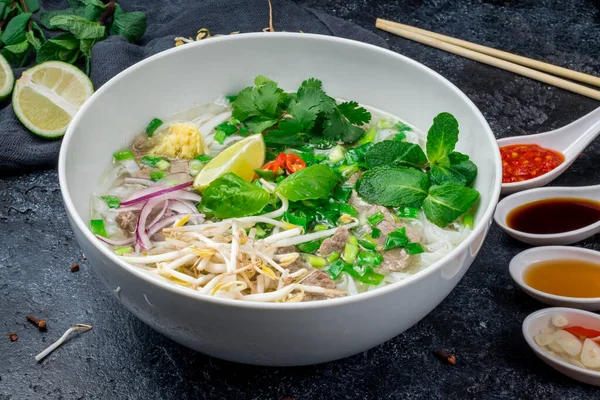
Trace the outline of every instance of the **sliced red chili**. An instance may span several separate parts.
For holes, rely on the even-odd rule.
[[[298,171],[303,169],[306,168],[306,164],[304,160],[298,156],[294,154],[288,154],[286,158],[286,161],[285,166],[288,173],[291,174]]]
[[[281,165],[278,160],[274,160],[264,165],[264,166],[260,168],[264,170],[269,170],[275,173],[281,168]]]
[[[600,337],[600,331],[586,328],[585,327],[577,326],[570,326],[572,327],[567,327],[562,329],[578,337],[583,338],[593,338]]]
[[[287,156],[287,154],[283,153],[279,153],[276,160],[282,168],[284,167],[286,162]]]

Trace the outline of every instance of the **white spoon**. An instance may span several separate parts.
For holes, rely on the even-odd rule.
[[[524,204],[540,200],[555,198],[568,198],[585,199],[600,202],[600,185],[593,186],[571,187],[551,187],[539,188],[528,190],[508,196],[498,203],[494,216],[495,222],[507,233],[514,238],[528,244],[535,245],[568,245],[585,239],[592,236],[600,231],[600,221],[579,229],[567,232],[551,234],[535,234],[522,232],[509,227],[507,223],[507,217],[512,210]],[[552,218],[551,214],[547,218]]]
[[[564,162],[551,171],[545,174],[535,178],[519,182],[509,183],[503,183],[501,189],[501,194],[505,195],[528,189],[544,186],[552,181],[564,172],[575,160],[578,156],[600,133],[600,107],[592,112],[564,127],[548,132],[531,135],[504,138],[497,140],[499,147],[518,144],[536,144],[545,148],[557,151],[563,154],[565,158]]]
[[[580,367],[563,360],[549,353],[537,344],[534,338],[544,328],[551,326],[553,316],[561,315],[568,320],[570,326],[581,326],[591,329],[600,330],[600,316],[591,312],[568,308],[547,308],[535,312],[531,314],[523,321],[522,328],[522,332],[527,343],[541,360],[563,374],[571,378],[581,382],[593,385],[600,386],[600,372]]]
[[[525,281],[524,277],[527,270],[532,264],[545,261],[562,259],[565,260],[579,260],[594,263],[600,263],[600,252],[585,248],[562,246],[544,246],[526,250],[516,255],[511,261],[509,265],[509,271],[512,278],[521,288],[527,294],[541,302],[555,306],[571,307],[591,311],[595,311],[600,310],[600,297],[592,298],[579,298],[556,295],[538,290],[528,285]]]

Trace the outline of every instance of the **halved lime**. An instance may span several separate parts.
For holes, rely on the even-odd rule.
[[[65,132],[73,117],[86,100],[91,96],[94,90],[91,80],[79,69],[69,64],[57,61],[50,61],[38,65],[23,72],[21,76],[16,82],[12,99],[13,108],[16,115],[19,119],[30,131],[39,136],[51,139],[61,137]]]
[[[227,148],[210,161],[200,172],[196,177],[194,183],[194,187],[198,189],[203,190],[214,180],[228,172],[232,172],[246,180],[251,181],[254,175],[254,169],[258,169],[263,165],[265,157],[265,145],[263,139],[262,134],[257,134],[248,137],[234,144]]]
[[[0,101],[4,99],[9,96],[13,88],[14,82],[14,77],[12,69],[6,59],[0,54]]]

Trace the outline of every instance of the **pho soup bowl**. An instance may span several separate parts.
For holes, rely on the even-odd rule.
[[[127,69],[102,86],[86,103],[73,120],[63,140],[59,163],[60,184],[68,217],[78,243],[98,276],[128,310],[151,327],[184,346],[221,359],[257,365],[292,366],[322,363],[359,353],[389,340],[414,325],[436,307],[453,289],[471,265],[487,234],[501,188],[501,160],[494,136],[481,113],[465,94],[437,73],[406,57],[378,47],[344,39],[310,34],[278,33],[257,33],[215,38],[175,48],[153,56]],[[276,80],[284,90],[296,89],[303,80],[312,77],[322,80],[327,93],[337,98],[350,99],[403,117],[426,133],[437,113],[450,112],[458,119],[461,133],[456,150],[469,155],[480,168],[474,186],[480,193],[473,230],[466,239],[442,259],[401,282],[357,295],[321,301],[297,303],[261,303],[215,298],[172,283],[124,262],[89,231],[90,199],[116,150],[126,147],[153,117],[165,117],[198,104],[213,101],[221,95],[235,93],[251,84],[258,74]]]

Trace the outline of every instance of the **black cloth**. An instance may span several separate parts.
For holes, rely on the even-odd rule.
[[[149,0],[119,1],[125,11],[144,11],[148,20],[147,31],[139,44],[131,44],[119,36],[111,36],[95,45],[92,52],[91,78],[96,89],[122,70],[149,56],[173,47],[175,36],[195,37],[197,30],[204,27],[208,28],[212,34],[227,34],[234,31],[245,32],[257,32],[268,26],[269,18],[268,0],[181,0],[175,1]],[[35,136],[22,126],[14,114],[9,99],[0,105],[0,175],[30,170],[54,167],[57,161],[61,140],[49,141]],[[386,42],[380,37],[356,25],[313,9],[305,8],[285,0],[272,0],[273,12],[273,23],[275,31],[304,32],[338,36],[387,47]],[[42,11],[66,8],[69,4],[64,0],[41,1]],[[25,68],[14,70],[16,80]],[[39,18],[40,11],[34,17]]]

